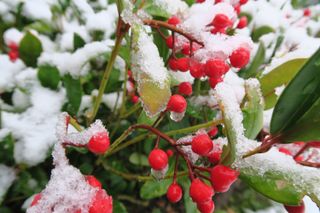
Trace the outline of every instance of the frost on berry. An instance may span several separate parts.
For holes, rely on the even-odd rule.
[[[177,146],[177,147],[180,151],[184,153],[184,155],[193,163],[191,164],[195,164],[197,160],[198,160],[200,156],[192,151],[191,145],[187,145],[183,146]],[[188,143],[192,142],[193,136],[189,135],[191,136],[187,136],[183,137],[176,141],[176,144],[181,144]]]
[[[166,167],[160,170],[156,170],[152,168],[151,170],[151,174],[154,178],[155,176],[155,179],[159,180],[163,179],[166,175],[169,167],[168,164],[165,166]]]

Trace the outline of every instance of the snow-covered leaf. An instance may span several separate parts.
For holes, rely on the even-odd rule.
[[[261,26],[261,27],[254,29],[251,35],[252,39],[254,42],[258,42],[260,37],[266,34],[271,33],[275,31],[272,27],[268,26]]]
[[[56,67],[48,66],[42,66],[38,68],[38,78],[42,86],[47,87],[54,90],[57,89],[60,79],[59,71]]]
[[[30,66],[35,67],[37,63],[37,60],[40,55],[42,51],[42,45],[39,39],[31,33],[29,32],[28,31],[22,39],[19,45],[19,56],[24,62],[27,66]]]

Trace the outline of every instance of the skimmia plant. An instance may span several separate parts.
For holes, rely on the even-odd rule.
[[[289,213],[305,212],[305,196],[320,207],[320,77],[320,6],[317,2],[295,1],[201,0],[192,1],[172,0],[118,0],[114,2],[77,0],[32,0],[26,1],[0,1],[0,32],[2,36],[0,60],[0,201],[3,205],[0,211],[37,213],[52,212],[88,213],[172,211],[208,213],[227,210],[260,209],[268,205],[232,203],[231,199],[259,197],[264,203],[269,199],[282,204]]]

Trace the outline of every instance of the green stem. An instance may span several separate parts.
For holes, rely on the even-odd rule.
[[[126,114],[124,114],[120,117],[121,119],[126,118],[137,111],[139,108],[140,110],[140,106],[141,106],[138,102],[137,104],[133,104],[135,105],[131,107]]]
[[[69,122],[77,131],[81,132],[83,129],[82,128],[74,118],[70,117],[70,121]]]

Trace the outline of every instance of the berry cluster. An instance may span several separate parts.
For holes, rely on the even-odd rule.
[[[14,62],[19,58],[19,48],[17,44],[12,42],[8,44],[8,46],[9,50],[8,55],[11,61]]]

